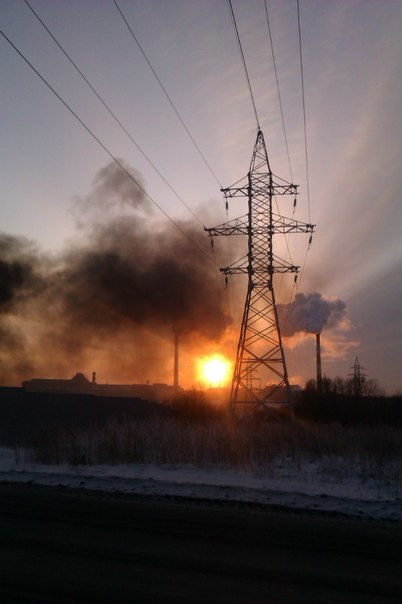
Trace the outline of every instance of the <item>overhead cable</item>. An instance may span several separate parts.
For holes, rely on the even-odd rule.
[[[305,159],[305,163],[307,186],[308,213],[309,219],[310,224],[311,222],[310,192],[309,171],[309,166],[308,149],[307,138],[306,115],[305,97],[304,80],[303,55],[302,54],[302,41],[300,19],[300,9],[299,0],[297,0],[297,8],[298,30],[299,45],[300,65],[301,76],[302,96],[303,112],[304,134]]]
[[[144,194],[160,211],[174,226],[183,236],[187,238],[192,245],[210,261],[213,262],[210,257],[190,236],[156,201],[144,188],[141,184],[114,155],[108,148],[94,133],[87,125],[42,75],[14,44],[1,29],[0,33],[3,37],[24,61],[50,90],[91,136],[120,168],[136,185]]]
[[[237,40],[239,50],[242,60],[247,82],[249,90],[254,112],[258,130],[260,130],[260,125],[254,97],[252,89],[246,62],[237,25],[233,8],[231,0],[227,0],[230,13]]]
[[[64,55],[95,95],[115,121],[128,137],[144,158],[151,166],[176,197],[183,205],[188,210],[201,226],[205,226],[200,219],[166,179],[153,162],[124,126],[120,120],[79,68],[59,42],[27,0],[23,0],[47,32]]]
[[[287,156],[290,175],[291,182],[293,182],[293,178],[290,157],[287,137],[284,116],[282,101],[280,91],[279,82],[276,63],[273,42],[271,31],[269,18],[268,13],[267,0],[264,0],[266,19],[267,26],[269,37],[272,56],[275,75],[280,109],[282,123],[285,142]]]
[[[221,188],[223,188],[218,178],[206,158],[177,109],[174,103],[153,66],[147,56],[144,50],[140,44],[131,27],[119,6],[116,0],[113,1],[120,15],[128,29],[133,39],[137,45],[146,62],[151,70],[157,82],[162,90],[173,110],[186,132],[199,154],[207,168],[219,186]]]
[[[298,32],[299,47],[300,67],[301,78],[302,98],[303,113],[304,133],[305,166],[306,174],[306,185],[307,191],[308,211],[309,221],[311,224],[311,213],[310,190],[309,165],[309,159],[307,137],[307,125],[306,112],[305,99],[304,76],[301,29],[300,8],[299,0],[297,0],[297,10]],[[296,291],[300,288],[311,247],[312,236],[310,238],[302,265],[298,281],[296,285]]]
[[[279,81],[275,57],[274,47],[269,18],[267,0],[264,0],[265,12],[267,28],[269,38],[272,57],[275,76],[280,110],[283,130],[286,150],[291,183],[293,181],[293,175],[291,165],[285,122],[282,101],[280,90]],[[288,255],[292,264],[293,264],[291,256],[288,238],[286,234],[283,234],[287,250],[287,254],[285,257],[286,260]],[[278,215],[280,213],[276,197],[275,195],[275,202],[277,206]],[[279,291],[278,293],[280,294],[283,279],[281,279]]]

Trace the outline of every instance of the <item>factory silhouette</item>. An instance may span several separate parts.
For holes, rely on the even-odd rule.
[[[147,384],[106,384],[97,383],[96,378],[96,372],[92,372],[92,380],[89,380],[82,372],[78,372],[70,379],[53,379],[35,378],[28,380],[22,382],[22,389],[27,393],[48,394],[87,395],[99,397],[139,398],[148,401],[162,402],[176,394],[178,390],[178,386],[161,383]]]

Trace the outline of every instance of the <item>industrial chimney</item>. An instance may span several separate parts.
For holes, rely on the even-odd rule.
[[[320,337],[320,333],[316,333],[316,363],[317,377],[316,381],[317,385],[317,392],[318,394],[322,394],[322,382],[321,361],[321,352]]]
[[[178,333],[176,330],[174,333],[174,370],[173,385],[176,390],[178,389],[179,385],[179,338]]]

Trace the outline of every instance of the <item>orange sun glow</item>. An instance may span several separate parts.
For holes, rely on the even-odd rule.
[[[204,357],[198,360],[198,374],[201,381],[209,386],[216,387],[226,385],[230,377],[231,363],[221,355],[214,355],[209,357]]]

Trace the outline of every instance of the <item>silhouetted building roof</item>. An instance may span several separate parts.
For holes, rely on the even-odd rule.
[[[93,381],[89,381],[82,372],[78,372],[70,379],[33,378],[22,382],[22,388],[27,392],[45,393],[86,394],[91,394],[100,397],[138,397],[145,400],[162,401],[173,396],[177,389],[172,386],[165,384],[99,384]]]

